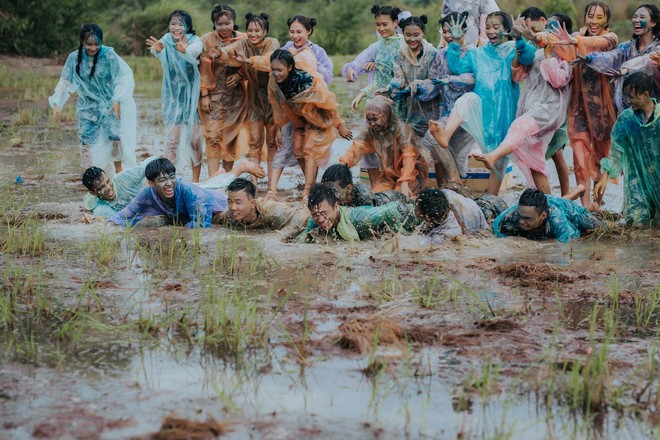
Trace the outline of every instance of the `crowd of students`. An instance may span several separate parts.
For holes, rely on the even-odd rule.
[[[135,161],[136,125],[132,70],[112,49],[102,44],[103,31],[94,24],[81,29],[79,50],[70,53],[50,104],[57,113],[72,92],[78,94],[77,120],[80,138],[86,208],[116,224],[133,224],[146,216],[163,215],[178,224],[204,228],[216,223],[243,228],[286,229],[286,235],[304,243],[324,235],[353,241],[388,232],[420,230],[428,243],[485,229],[492,219],[495,234],[569,240],[604,223],[596,215],[609,178],[623,177],[624,194],[623,216],[628,223],[657,224],[660,217],[660,111],[655,102],[660,93],[660,10],[654,4],[639,5],[631,19],[633,39],[618,45],[618,37],[609,30],[610,7],[601,1],[589,2],[584,11],[584,27],[574,32],[571,18],[561,13],[546,14],[537,7],[526,8],[514,21],[491,0],[445,1],[440,20],[442,37],[437,48],[425,39],[427,16],[415,16],[394,6],[373,5],[377,40],[341,70],[347,82],[368,73],[368,84],[350,104],[355,112],[366,97],[364,126],[355,139],[340,117],[336,97],[327,87],[332,78],[332,61],[321,47],[309,41],[317,20],[298,15],[288,19],[290,41],[283,45],[268,35],[270,17],[265,13],[245,15],[245,34],[238,31],[236,11],[227,5],[216,5],[210,14],[214,30],[198,38],[190,14],[177,9],[168,17],[168,33],[158,40],[151,35],[145,43],[163,67],[162,104],[166,157],[148,159],[138,166]],[[277,201],[278,181],[285,167],[299,164],[305,176],[302,206]],[[516,205],[508,208],[497,196],[509,159],[520,168],[529,186]],[[487,193],[473,200],[460,186],[470,155],[491,170]],[[331,147],[338,135],[353,142],[336,164],[329,164]],[[551,196],[546,160],[552,158],[557,168],[562,198]],[[572,148],[577,189],[569,190],[569,172],[561,151],[566,144]],[[350,168],[359,164],[368,171],[371,185],[353,183]],[[266,199],[256,199],[256,178],[268,176]],[[192,183],[176,177],[176,167],[192,165]],[[426,188],[429,167],[435,168],[438,189]],[[208,180],[199,182],[204,156],[208,167]],[[113,161],[114,178],[102,170]],[[319,184],[318,170],[329,165]],[[247,132],[246,142],[241,142],[240,131]],[[260,165],[263,157],[267,162],[267,172]]]

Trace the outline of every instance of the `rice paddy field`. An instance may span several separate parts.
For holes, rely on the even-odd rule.
[[[216,226],[208,230],[192,230],[150,222],[125,230],[84,216],[74,101],[56,121],[46,104],[62,69],[58,61],[2,57],[0,64],[0,438],[209,439],[217,437],[279,439],[433,439],[660,438],[660,285],[658,231],[620,228],[599,231],[568,244],[497,238],[488,233],[456,239],[431,250],[417,247],[415,237],[394,236],[366,242],[307,245],[285,244],[277,234],[233,231]],[[139,159],[158,153],[162,145],[160,106],[160,67],[155,59],[128,58],[136,77]],[[336,78],[332,86],[355,133],[363,123],[348,108],[359,87]],[[299,169],[284,172],[282,196],[295,202],[302,176]],[[621,188],[609,186],[605,208],[614,212],[621,210]],[[514,202],[522,188],[518,176],[504,198]],[[349,146],[339,139],[333,148],[335,157]]]

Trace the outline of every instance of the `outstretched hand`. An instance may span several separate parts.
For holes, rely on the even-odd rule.
[[[660,68],[660,51],[656,51],[656,52],[649,54],[649,58],[651,62],[651,64],[655,66]]]
[[[630,70],[624,67],[620,69],[612,68],[608,69],[604,72],[603,73],[608,76],[610,76],[614,78],[616,78],[627,75],[629,71]]]
[[[372,71],[374,70],[376,66],[375,62],[368,62],[364,64],[363,69],[368,72]]]
[[[176,43],[176,50],[182,53],[185,53],[186,49],[188,46],[188,40],[187,35],[184,34]]]
[[[241,52],[237,52],[233,54],[233,59],[242,64],[248,64],[250,63],[250,59],[247,57]]]
[[[468,17],[463,16],[459,16],[458,22],[455,20],[453,16],[450,19],[449,28],[451,36],[453,41],[456,42],[460,41],[465,35],[465,31],[463,27]]]
[[[351,130],[346,127],[346,126],[342,124],[338,128],[338,132],[341,137],[350,141],[353,137]]]
[[[556,41],[553,41],[553,44],[562,45],[575,45],[578,43],[577,39],[571,36],[566,27],[565,22],[560,26],[553,26],[549,29],[549,33],[553,35],[556,39]]]
[[[593,198],[600,203],[602,200],[607,184],[607,182],[609,178],[609,176],[605,174],[604,173],[600,180],[596,183],[595,183],[593,191]]]
[[[148,49],[156,52],[159,53],[164,49],[164,43],[163,43],[154,37],[150,35],[146,41],[146,42]]]

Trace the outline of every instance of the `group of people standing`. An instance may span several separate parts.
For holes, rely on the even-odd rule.
[[[327,87],[332,78],[332,62],[324,50],[309,40],[317,20],[298,15],[288,19],[290,41],[283,45],[268,35],[269,15],[247,13],[245,33],[238,32],[235,10],[225,4],[214,7],[211,14],[214,30],[197,38],[190,15],[177,9],[168,17],[169,32],[160,39],[148,37],[147,46],[163,65],[162,105],[166,139],[165,155],[171,164],[192,165],[192,182],[198,183],[205,152],[209,178],[202,186],[213,188],[231,172],[243,153],[240,169],[261,177],[262,155],[267,159],[268,200],[276,201],[279,177],[286,166],[299,163],[305,176],[302,201],[311,203],[310,192],[332,204],[315,185],[319,168],[328,165],[330,148],[337,135],[353,142],[339,161],[344,168],[361,164],[369,173],[372,194],[396,192],[409,202],[424,191],[429,167],[435,167],[439,188],[458,184],[466,172],[470,155],[492,170],[487,192],[496,197],[509,158],[521,169],[530,187],[551,198],[545,159],[554,159],[565,198],[580,198],[585,209],[598,210],[608,177],[617,178],[623,171],[625,186],[624,215],[628,222],[648,223],[657,221],[660,204],[660,125],[655,98],[660,95],[660,9],[651,3],[639,6],[631,19],[633,39],[617,46],[617,36],[609,30],[610,6],[600,1],[588,3],[584,11],[584,27],[575,33],[571,18],[561,13],[547,15],[537,7],[528,8],[514,21],[491,0],[445,1],[441,20],[442,36],[438,49],[425,39],[427,16],[414,16],[393,6],[373,5],[377,40],[341,71],[348,82],[368,73],[369,83],[350,104],[354,111],[366,97],[365,126],[355,139],[339,115],[336,97]],[[85,25],[80,33],[80,48],[68,58],[50,105],[58,112],[71,92],[77,92],[82,166],[102,167],[113,161],[116,172],[135,165],[135,106],[131,98],[134,85],[131,70],[112,49],[102,45],[103,33],[97,25]],[[578,192],[569,190],[568,171],[561,149],[569,142],[572,149]],[[551,203],[538,207],[549,215],[555,205]],[[241,130],[247,131],[246,146],[239,143]],[[439,196],[423,197],[422,208]],[[164,183],[174,171],[165,166]],[[100,179],[98,173],[88,176],[92,184]],[[313,214],[320,204],[308,205]],[[591,181],[596,182],[591,203]]]

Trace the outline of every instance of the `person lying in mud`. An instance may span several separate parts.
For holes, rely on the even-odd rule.
[[[623,173],[624,187],[624,199],[623,216],[628,224],[660,224],[660,108],[653,98],[653,79],[643,72],[636,72],[627,77],[623,84],[623,93],[631,106],[620,114],[615,123],[611,134],[612,144],[609,157],[601,160],[602,179],[594,186],[594,199],[602,198],[609,177],[615,178]]]
[[[349,207],[368,206],[381,206],[393,201],[397,201],[405,203],[410,203],[410,199],[400,192],[393,190],[385,190],[374,193],[369,185],[358,183],[354,184],[352,180],[352,174],[349,167],[344,164],[334,164],[326,169],[320,182],[336,188],[338,199],[340,205]]]
[[[83,198],[84,208],[98,217],[110,217],[125,208],[143,189],[147,183],[145,172],[147,165],[158,157],[153,156],[144,160],[139,166],[126,169],[111,178],[101,169],[97,167],[89,167],[82,176],[82,182],[89,191]],[[209,189],[224,188],[237,177],[244,173],[250,173],[258,177],[264,177],[264,170],[259,166],[243,160],[238,162],[234,169],[228,173],[221,169],[217,171],[216,175],[199,184],[203,188]]]
[[[309,209],[302,207],[298,208],[286,203],[262,199],[256,199],[256,187],[249,179],[237,178],[227,186],[228,202],[228,210],[225,216],[225,226],[237,229],[254,229],[283,230],[282,236],[287,237],[297,236],[307,225],[310,215]]]
[[[205,228],[210,227],[212,223],[220,223],[223,214],[227,209],[228,203],[226,193],[210,191],[194,184],[177,179],[175,166],[171,161],[165,158],[159,158],[150,162],[145,169],[145,175],[149,186],[143,189],[127,207],[110,217],[107,221],[123,226],[132,226],[147,216],[165,216],[175,225],[184,225],[190,228]]]
[[[581,185],[561,198],[545,194],[536,189],[528,188],[521,195],[518,204],[512,206],[497,217],[493,223],[493,229],[497,237],[520,236],[532,240],[551,238],[563,242],[578,238],[583,234],[600,226],[604,222],[586,209],[571,201],[578,197],[585,191],[585,187]]]
[[[463,196],[449,189],[427,188],[422,191],[415,200],[415,214],[422,222],[420,229],[422,234],[421,245],[438,244],[457,236],[471,234],[481,230],[487,230],[489,226],[479,205],[469,198]]]
[[[324,184],[315,184],[309,192],[308,207],[312,215],[306,228],[297,238],[297,243],[307,243],[318,242],[330,238],[336,240],[359,241],[371,237],[377,237],[389,232],[396,233],[400,232],[407,234],[411,232],[419,225],[419,221],[414,214],[414,209],[412,205],[396,201],[377,207],[368,206],[352,207],[340,206],[335,189],[331,186]]]

